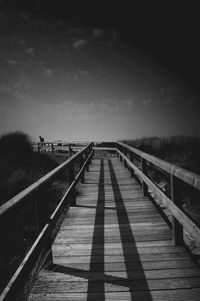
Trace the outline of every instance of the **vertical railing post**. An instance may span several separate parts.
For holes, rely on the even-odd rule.
[[[69,156],[70,158],[72,154],[72,150],[70,142],[69,144]]]
[[[89,149],[89,155],[93,149],[93,144],[90,145],[88,151]],[[93,163],[92,162],[92,160],[93,154],[92,154],[89,160],[89,164]]]
[[[133,154],[131,150],[130,152],[130,160],[132,164],[133,162]],[[132,167],[131,168],[130,173],[131,171],[131,177],[134,177],[135,173],[134,175],[134,171]]]
[[[90,153],[89,149],[87,148],[85,155],[86,155],[86,160],[87,160]],[[87,162],[86,167],[86,171],[89,172],[89,162]]]
[[[120,152],[122,152],[122,149],[121,145],[118,147]],[[122,156],[119,154],[120,161],[122,162]]]
[[[120,157],[120,156],[118,152],[117,151],[119,148],[117,143],[115,143],[114,146],[116,149],[116,153],[117,157],[121,158]]]
[[[182,245],[183,243],[183,227],[177,220],[173,215],[172,218],[172,225],[173,241],[175,245]],[[178,206],[178,205],[180,201],[180,197],[181,195],[179,189],[179,185],[178,178],[176,177],[172,174],[170,174],[170,183],[171,199],[174,204]]]
[[[81,169],[84,163],[83,154],[81,154],[80,157],[80,169]],[[84,169],[81,175],[81,183],[84,183]]]
[[[90,147],[90,150],[92,153],[91,159],[95,158],[94,157],[94,153],[93,146],[94,148],[94,143],[92,143]],[[92,163],[92,162],[91,161],[91,163]]]
[[[127,151],[125,147],[124,146],[123,151],[124,155],[127,156]],[[124,161],[124,167],[127,167],[127,164],[125,158]]]
[[[54,154],[54,145],[55,144],[51,143],[51,150],[53,156]]]
[[[141,157],[141,170],[144,175],[147,175],[147,163],[145,159]],[[148,187],[146,183],[145,183],[143,179],[142,180],[142,192],[143,196],[147,196],[148,194]]]
[[[69,167],[69,186],[73,183],[75,178],[74,171],[74,162],[71,162],[70,166]],[[71,206],[76,206],[76,195],[75,186],[74,184],[71,190],[70,197],[71,195]]]

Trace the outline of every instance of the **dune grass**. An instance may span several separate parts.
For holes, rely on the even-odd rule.
[[[124,142],[130,145],[136,147],[146,152],[164,160],[196,173],[200,175],[200,137],[173,136],[171,137],[145,137],[138,139],[128,140]]]
[[[200,175],[200,138],[198,137],[172,136],[174,137],[163,138],[155,137],[146,137],[139,139],[132,140],[128,140],[124,141],[126,143],[141,150],[164,160],[171,163],[193,172]],[[199,200],[200,196],[200,192],[189,185],[180,181],[179,189],[180,191],[179,207],[200,227],[200,204]],[[159,172],[159,168],[155,170],[148,168],[147,173],[149,177],[154,182],[162,189],[164,193],[170,197],[170,183],[169,176],[165,173]],[[196,245],[195,240],[194,242],[190,236],[187,243],[194,253],[200,253],[200,245]],[[162,209],[166,210],[167,214],[170,214],[166,209],[164,205],[158,200],[156,201],[161,205]]]
[[[51,157],[45,154],[33,152],[30,138],[25,133],[19,132],[15,132],[4,135],[0,138],[0,205],[1,205],[43,176],[60,164]],[[38,234],[38,232],[35,215],[34,201],[30,199],[21,207],[15,209],[4,221],[0,236],[1,241],[0,260],[0,270],[5,277],[0,277],[0,289],[1,291],[33,243]],[[67,173],[63,172],[46,186],[34,197],[39,205],[45,203],[45,210],[51,213],[61,198],[67,186]]]

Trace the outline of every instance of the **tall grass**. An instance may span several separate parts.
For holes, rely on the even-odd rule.
[[[173,136],[168,138],[150,137],[144,137],[140,139],[130,140],[123,141],[126,143],[143,151],[169,162],[195,173],[200,174],[200,137]],[[181,193],[179,197],[179,202],[178,206],[200,227],[200,205],[199,200],[200,196],[200,192],[195,189],[191,188],[191,186],[180,181],[180,185],[179,189]],[[163,190],[163,192],[170,196],[170,181],[164,175],[157,170],[155,171],[152,169],[147,171],[148,176]],[[190,236],[188,242],[190,248],[195,252],[200,253],[200,246],[195,243]]]
[[[24,132],[16,132],[3,135],[0,139],[0,206],[6,202],[11,198],[56,167],[58,164],[54,159],[44,154],[33,152],[30,138]],[[4,221],[0,234],[1,247],[0,252],[0,271],[4,277],[0,277],[0,291],[1,291],[33,243],[38,234],[37,225],[35,215],[35,203],[31,198],[21,206],[11,211]],[[39,193],[33,196],[37,201],[39,207],[44,208],[46,212],[41,211],[40,214],[46,214],[47,211],[52,212],[63,194],[67,186],[67,176],[65,171],[57,177],[46,186],[42,188]],[[46,222],[42,215],[40,220]]]
[[[0,138],[0,204],[2,204],[31,184],[54,168],[58,165],[56,161],[44,154],[37,153],[32,150],[31,142],[29,137],[25,133],[19,132],[15,132],[4,135]]]
[[[200,137],[172,136],[167,138],[163,137],[164,138],[156,137],[144,137],[140,139],[131,140],[127,140],[126,143],[158,157],[169,162],[196,173],[200,174]]]

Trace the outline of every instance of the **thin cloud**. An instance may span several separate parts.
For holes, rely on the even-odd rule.
[[[30,19],[30,16],[27,14],[21,12],[19,15],[19,17],[23,19],[28,20]]]
[[[44,72],[48,77],[52,77],[53,73],[53,70],[49,68],[47,68]]]
[[[112,39],[115,40],[117,39],[120,33],[118,29],[111,29],[111,31],[110,31],[112,35]]]
[[[83,70],[79,69],[78,72],[83,75],[88,75],[90,73],[86,70]]]
[[[67,31],[67,33],[71,35],[76,34],[81,34],[82,33],[82,29],[78,27],[71,27],[73,28],[69,28]]]
[[[93,29],[93,37],[97,38],[100,37],[104,34],[104,31],[101,29]]]
[[[35,50],[32,46],[30,49],[29,47],[26,51],[27,54],[34,55]]]
[[[87,41],[84,39],[79,39],[77,40],[73,43],[73,47],[76,49],[78,49],[86,45]]]
[[[6,84],[1,84],[3,85],[0,85],[0,94],[11,92],[11,88],[5,85]]]
[[[151,103],[153,101],[149,98],[145,99],[142,101],[143,106],[144,105],[147,105]]]
[[[20,63],[15,60],[11,59],[7,59],[6,62],[7,63],[13,65],[17,65]]]
[[[74,80],[78,80],[79,78],[77,74],[74,74],[72,78]]]
[[[24,40],[21,40],[18,42],[20,46],[24,46],[26,43],[27,42],[23,39]]]

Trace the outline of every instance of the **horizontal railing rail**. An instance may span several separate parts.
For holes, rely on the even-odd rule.
[[[67,143],[49,142],[39,142],[37,143],[32,143],[32,147],[34,151],[39,152],[52,153],[50,154],[57,155],[61,153],[68,154],[68,158],[69,157],[75,152],[78,152],[85,146],[89,144],[83,144]]]
[[[172,215],[172,219],[173,239],[175,244],[180,245],[184,243],[183,238],[183,229],[185,229],[192,237],[196,242],[200,243],[200,229],[196,223],[185,213],[181,209],[178,205],[180,202],[181,197],[180,186],[180,182],[188,184],[190,187],[199,191],[200,189],[200,176],[192,172],[188,171],[184,169],[148,154],[126,144],[121,142],[116,142],[116,147],[121,161],[123,160],[125,167],[130,167],[132,175],[137,175],[141,179],[142,187],[142,191],[144,196],[148,194],[149,189],[163,202]],[[169,176],[170,184],[170,197],[165,194],[147,175],[147,170],[150,164],[158,168],[162,171],[166,172]],[[140,161],[139,165],[134,164],[134,156],[138,157]]]
[[[45,263],[51,264],[52,260],[51,246],[57,232],[56,228],[60,225],[63,212],[67,210],[71,204],[71,206],[76,206],[76,193],[75,188],[79,181],[84,182],[84,172],[89,170],[89,165],[91,162],[93,154],[93,142],[84,147],[78,152],[50,172],[28,187],[20,193],[8,201],[0,207],[0,224],[1,230],[5,227],[5,223],[9,223],[9,214],[12,214],[12,211],[18,212],[22,211],[20,209],[32,202],[38,201],[34,198],[31,197],[40,192],[44,186],[50,183],[50,181],[60,175],[66,168],[68,171],[69,186],[61,199],[56,205],[55,209],[51,212],[44,208],[44,210],[48,215],[40,226],[39,224],[38,234],[36,238],[28,252],[21,262],[4,289],[0,297],[0,301],[11,300],[16,300],[19,290],[27,280],[29,276],[38,264],[38,260],[40,260],[40,266]],[[35,215],[36,224],[38,224],[40,213],[38,204],[36,204],[34,213]],[[74,165],[77,160],[80,162],[80,170],[75,175]],[[45,208],[45,201],[43,205]]]

